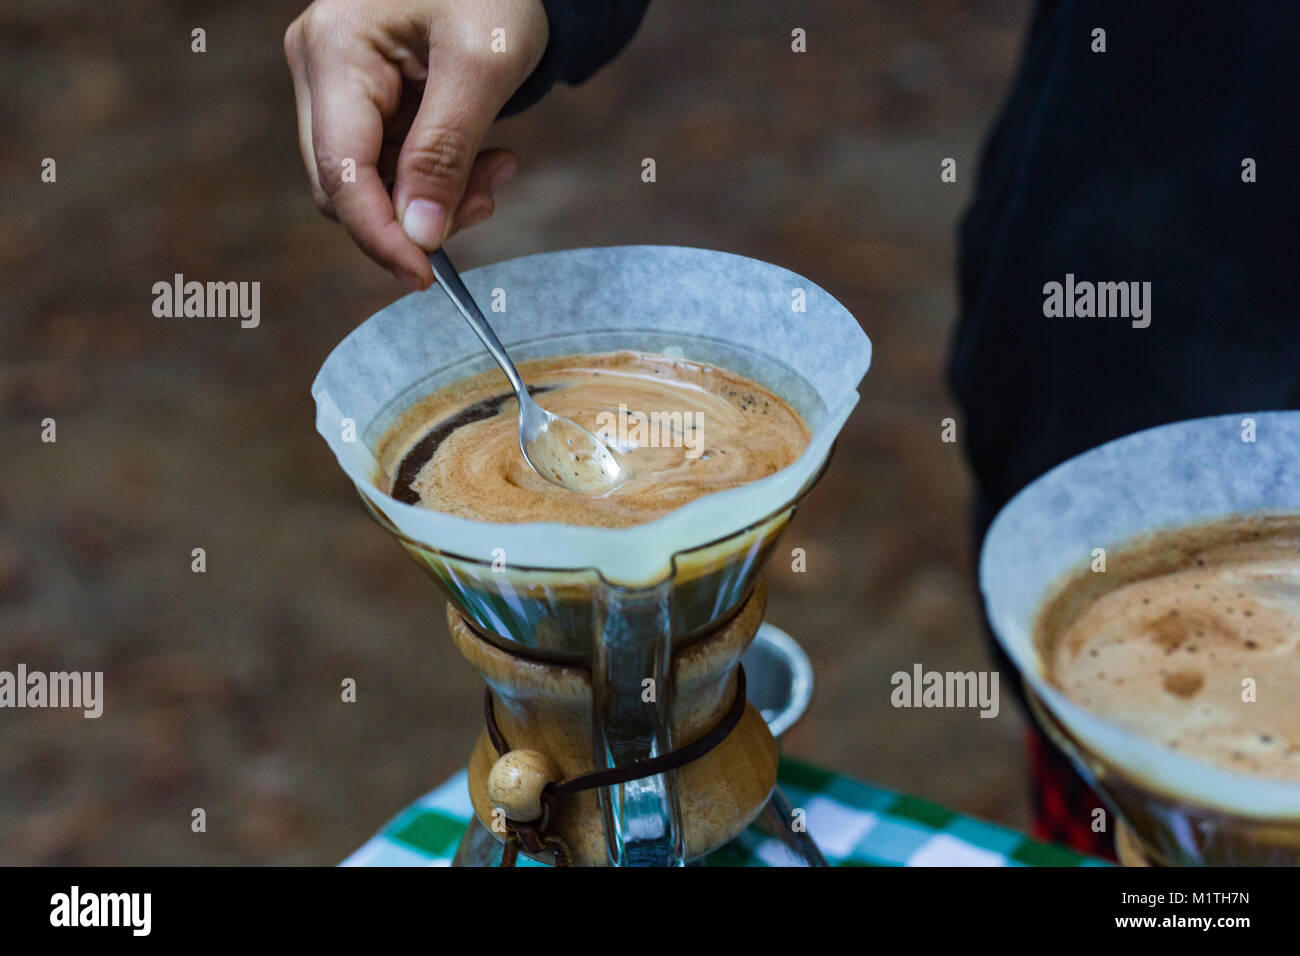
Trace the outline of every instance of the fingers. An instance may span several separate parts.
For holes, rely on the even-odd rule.
[[[328,204],[355,242],[373,259],[394,273],[409,289],[427,288],[434,279],[424,252],[412,242],[395,218],[393,204],[382,182],[377,165],[383,145],[383,104],[375,102],[375,92],[356,81],[357,74],[330,72],[316,79],[311,96],[311,129],[315,171]]]
[[[516,159],[503,149],[478,152],[483,137],[503,105],[536,64],[546,47],[548,23],[544,9],[533,0],[503,0],[456,7],[454,14],[424,0],[315,0],[285,32],[285,52],[293,77],[300,146],[317,206],[328,216],[338,219],[362,250],[413,288],[425,288],[434,280],[426,256],[456,230],[485,220],[494,213],[492,189],[515,173]],[[496,46],[502,35],[511,39],[504,47]]]
[[[478,154],[469,175],[463,197],[453,216],[452,234],[480,223],[489,218],[495,210],[494,191],[511,178],[517,170],[517,161],[513,154],[503,149],[489,149]]]
[[[427,82],[424,95],[398,159],[393,200],[403,228],[412,241],[426,251],[436,250],[453,230],[454,214],[464,198],[480,142],[502,103],[500,90],[472,70],[455,70]],[[481,210],[485,190],[481,189],[476,197]],[[488,212],[490,216],[490,196],[488,192]]]
[[[314,201],[321,212],[333,218],[332,210],[327,208],[328,198],[321,187],[317,173],[314,150],[312,143],[311,114],[311,95],[302,43],[300,22],[295,20],[286,31],[284,39],[285,54],[290,68],[293,81],[300,151],[309,180]]]

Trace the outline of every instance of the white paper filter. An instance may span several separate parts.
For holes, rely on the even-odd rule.
[[[480,342],[439,287],[406,296],[374,315],[345,338],[327,358],[311,389],[317,404],[317,428],[359,490],[406,536],[452,554],[491,562],[494,548],[504,548],[512,566],[555,569],[597,568],[611,582],[638,587],[669,575],[672,555],[724,537],[765,518],[796,497],[821,466],[834,439],[858,399],[856,387],[870,364],[871,344],[853,317],[829,294],[805,278],[777,266],[726,253],[680,247],[632,246],[572,250],[524,257],[466,272],[462,277],[514,358],[631,348],[649,352],[679,350],[682,355],[745,374],[788,400],[804,417],[813,433],[809,448],[794,464],[760,481],[698,499],[653,522],[627,528],[564,527],[551,523],[491,524],[450,516],[397,502],[376,487],[377,464],[367,448],[402,411],[445,382],[492,366]],[[357,442],[344,441],[344,419],[354,422]],[[504,295],[505,312],[490,311]],[[804,312],[793,308],[802,293]]]
[[[1184,755],[1124,729],[1079,707],[1045,681],[1043,664],[1033,642],[1033,628],[1040,606],[1066,576],[1088,566],[1093,547],[1113,548],[1141,534],[1238,514],[1300,511],[1300,412],[1262,412],[1219,416],[1161,426],[1107,443],[1064,463],[1032,483],[1009,502],[993,522],[981,552],[979,576],[992,627],[1003,647],[1049,709],[1080,742],[1126,773],[1161,792],[1249,817],[1300,819],[1300,785],[1232,773],[1216,765]],[[1243,420],[1255,420],[1255,442],[1243,442]]]

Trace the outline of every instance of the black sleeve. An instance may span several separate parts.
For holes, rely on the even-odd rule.
[[[549,41],[542,58],[533,72],[506,104],[499,115],[505,117],[522,111],[537,102],[559,81],[574,85],[584,81],[615,56],[629,41],[639,25],[649,0],[542,0],[549,22]]]

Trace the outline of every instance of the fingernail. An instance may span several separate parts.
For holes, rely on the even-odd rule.
[[[414,199],[408,205],[402,218],[402,227],[409,237],[419,246],[430,249],[438,247],[442,241],[447,219],[446,211],[441,204],[424,199]]]
[[[394,274],[410,291],[419,291],[423,289],[423,282],[418,276],[401,268],[393,269]]]
[[[489,189],[494,191],[497,187],[511,179],[517,170],[517,163],[513,159],[505,161],[502,165],[494,174],[491,179],[489,185]]]

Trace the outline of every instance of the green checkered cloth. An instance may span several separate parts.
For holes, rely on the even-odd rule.
[[[781,760],[778,783],[793,807],[805,809],[808,830],[830,864],[837,866],[1101,866],[1108,865],[1059,846],[1043,844],[1013,830],[966,817],[920,799],[870,786],[793,760]],[[344,866],[448,866],[472,813],[464,770],[402,812],[344,862]],[[764,839],[735,841],[708,858],[711,865],[766,866],[781,858],[774,843]],[[542,865],[520,856],[519,865]]]

